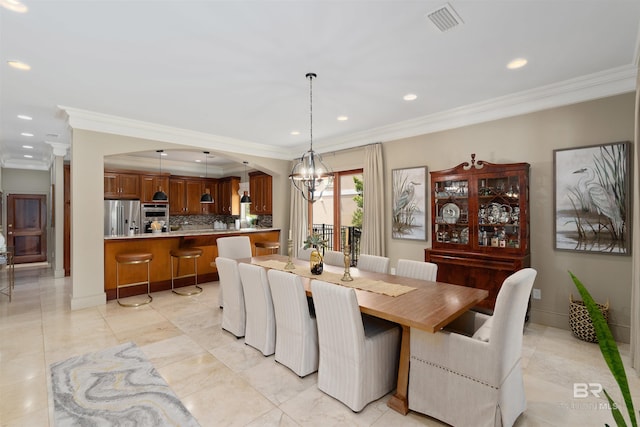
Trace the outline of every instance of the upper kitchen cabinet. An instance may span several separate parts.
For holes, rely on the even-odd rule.
[[[157,191],[161,190],[168,194],[169,190],[169,175],[168,174],[164,175],[140,175],[141,185],[141,191],[140,198],[142,203],[167,203],[160,201],[154,201],[153,196]]]
[[[135,173],[130,173],[111,170],[104,170],[104,199],[140,199],[140,176]]]
[[[169,211],[170,215],[191,215],[209,213],[209,204],[201,204],[200,199],[205,189],[205,184],[204,179],[187,177],[177,177],[171,176],[169,180]]]
[[[218,182],[218,199],[215,201],[217,206],[216,213],[226,215],[240,215],[240,197],[238,193],[239,191],[240,177],[233,176],[219,179]]]
[[[250,213],[256,215],[272,215],[272,177],[269,175],[262,172],[252,172],[249,174],[250,188],[250,195],[252,202],[250,206]]]

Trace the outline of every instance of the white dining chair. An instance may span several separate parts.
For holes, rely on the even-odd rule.
[[[215,261],[216,263],[220,280],[220,288],[225,294],[225,307],[223,311],[222,322],[221,327],[239,338],[245,335],[246,316],[244,296],[237,260],[221,257],[217,257]]]
[[[316,319],[311,313],[305,290],[300,276],[286,272],[272,269],[267,273],[272,295],[276,324],[276,337],[275,360],[287,367],[301,377],[317,371],[318,367],[318,335]]]
[[[228,237],[217,238],[216,243],[218,251],[218,256],[221,257],[237,260],[252,257],[252,251],[250,239],[248,236],[232,236]],[[218,299],[219,307],[223,308],[224,304],[222,287],[219,288]]]
[[[325,250],[323,257],[324,264],[336,266],[344,266],[344,255],[342,252],[330,250]]]
[[[397,276],[430,281],[436,281],[438,266],[434,263],[411,260],[403,259],[399,259],[396,268],[396,274]]]
[[[339,400],[355,412],[359,412],[369,403],[383,396],[395,388],[397,376],[400,338],[400,329],[398,325],[381,319],[361,314],[354,289],[313,279],[311,286],[318,326],[319,354],[318,386],[320,390]]]
[[[256,265],[244,263],[239,263],[239,269],[244,295],[246,314],[245,343],[261,351],[263,355],[267,356],[272,355],[275,351],[275,342],[276,328],[273,303],[269,283],[267,277],[266,271],[263,267]]]
[[[304,249],[304,247],[302,247],[298,249],[298,251],[297,258],[303,260],[309,261],[310,259],[311,252],[315,249],[312,248]]]
[[[425,414],[455,426],[511,426],[526,407],[521,361],[523,327],[529,298],[536,275],[536,270],[526,267],[506,278],[498,294],[493,315],[489,316],[471,311],[465,313],[451,325],[451,329],[433,333],[411,328],[410,333],[410,363],[408,397],[409,409]]]
[[[388,274],[390,260],[386,257],[364,254],[360,254],[357,262],[357,266],[358,270]]]

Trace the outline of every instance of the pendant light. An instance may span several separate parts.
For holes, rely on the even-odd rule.
[[[332,184],[334,174],[322,161],[322,157],[313,151],[313,117],[312,80],[318,76],[314,73],[307,73],[306,77],[309,81],[310,103],[310,149],[301,157],[299,161],[293,168],[289,177],[297,190],[301,191],[303,198],[313,203],[320,199],[325,189]]]
[[[240,203],[251,203],[251,199],[249,195],[248,191],[244,191],[242,198],[241,197]],[[245,183],[248,179],[247,172],[247,166],[248,162],[247,161],[243,161],[244,167]]]
[[[168,201],[168,197],[167,195],[162,189],[161,185],[158,186],[158,191],[156,191],[152,197],[153,202],[154,201]],[[159,155],[159,162],[160,166],[159,170],[161,176],[162,174],[162,154],[165,150],[156,150],[156,151]]]
[[[202,194],[200,201],[200,203],[214,203],[214,201],[210,193],[206,190],[205,189],[205,193]],[[207,177],[207,157],[210,152],[208,151],[204,151],[205,157],[205,180]]]

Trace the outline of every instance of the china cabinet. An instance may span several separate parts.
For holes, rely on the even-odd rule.
[[[475,159],[474,153],[469,161],[447,170],[431,172],[431,208],[432,248],[425,250],[425,261],[436,263],[438,267],[438,281],[489,290],[489,297],[478,306],[490,312],[494,307],[497,294],[504,279],[519,269],[530,266],[529,239],[529,163],[495,164]]]

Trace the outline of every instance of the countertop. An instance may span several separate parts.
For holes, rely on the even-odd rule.
[[[132,235],[104,236],[104,240],[140,239],[155,238],[166,238],[192,236],[209,235],[220,235],[231,234],[235,235],[239,234],[258,233],[276,231],[282,231],[278,228],[252,228],[230,229],[216,229],[211,228],[207,229],[185,230],[172,231],[159,233],[144,233]]]

